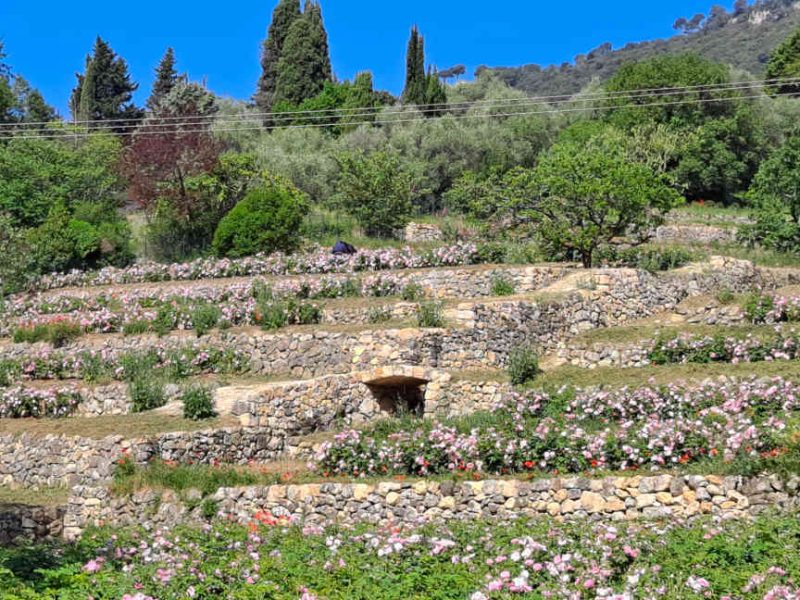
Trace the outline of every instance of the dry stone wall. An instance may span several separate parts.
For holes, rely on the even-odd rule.
[[[60,538],[63,532],[64,517],[66,510],[66,506],[57,506],[49,507],[18,504],[0,504],[0,546],[38,542]]]
[[[301,523],[355,523],[396,524],[426,521],[530,517],[609,519],[615,521],[643,518],[691,518],[698,515],[713,515],[723,518],[740,518],[770,509],[789,509],[799,506],[797,477],[786,482],[774,476],[758,478],[660,475],[649,477],[610,477],[603,479],[572,478],[525,481],[516,480],[383,482],[374,484],[360,483],[331,483],[220,489],[212,498],[222,515],[248,524],[260,510]],[[160,495],[145,490],[127,498],[113,498],[102,492],[101,498],[72,497],[65,522],[67,537],[75,537],[89,524],[100,522],[121,525],[143,523],[153,527],[200,520],[199,509],[191,510],[172,494]]]

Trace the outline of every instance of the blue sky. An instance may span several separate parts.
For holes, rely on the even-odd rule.
[[[471,74],[478,65],[560,64],[609,40],[616,47],[625,43],[672,35],[671,25],[677,17],[708,11],[713,0],[639,0],[548,2],[525,0],[504,3],[468,0],[321,0],[330,40],[334,70],[339,78],[351,78],[358,70],[373,70],[377,86],[398,93],[403,85],[405,47],[410,26],[417,22],[426,38],[428,60],[442,69],[463,62]],[[149,92],[155,66],[167,46],[175,47],[180,69],[199,81],[204,79],[216,93],[245,99],[251,96],[259,71],[259,49],[276,0],[235,0],[207,2],[200,0],[139,0],[135,2],[39,0],[0,0],[0,36],[5,42],[8,63],[43,92],[46,98],[64,115],[72,86],[97,33],[104,37],[127,60],[140,89],[137,99],[142,103]]]

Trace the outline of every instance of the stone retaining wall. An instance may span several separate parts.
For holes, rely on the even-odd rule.
[[[706,245],[714,243],[732,243],[736,241],[737,231],[735,227],[719,227],[703,225],[665,225],[657,228],[655,239],[659,242],[671,243],[676,242],[682,243]]]
[[[0,503],[0,546],[38,542],[60,538],[63,532],[64,517],[66,510],[66,506],[56,507],[33,506],[18,504],[6,504]]]
[[[376,484],[354,483],[332,483],[220,489],[212,498],[221,514],[243,523],[252,522],[256,513],[263,511],[301,523],[345,523],[366,522],[380,524],[416,523],[426,521],[492,518],[506,519],[520,516],[622,520],[671,517],[686,518],[707,514],[725,518],[735,518],[756,514],[766,509],[788,509],[798,506],[798,477],[786,482],[774,477],[757,478],[661,475],[649,477],[611,477],[596,480],[579,477],[533,481],[503,480],[456,482],[449,481],[385,482]],[[97,498],[77,495],[71,497],[65,522],[65,535],[73,539],[89,524],[100,522],[118,525],[143,523],[154,527],[201,520],[200,509],[191,510],[171,493],[158,495],[150,491],[139,492],[128,498],[112,498],[103,490]]]
[[[762,283],[759,273],[749,262],[717,257],[703,268],[695,266],[656,276],[631,269],[606,269],[587,272],[577,289],[551,299],[517,299],[465,302],[445,312],[448,329],[363,329],[359,331],[335,331],[316,327],[303,330],[268,333],[253,329],[216,332],[202,338],[202,343],[217,347],[232,348],[250,360],[250,372],[255,375],[274,375],[290,373],[295,377],[308,378],[394,364],[405,364],[444,369],[479,368],[503,368],[511,350],[521,344],[533,344],[542,353],[558,348],[561,342],[589,329],[616,326],[674,307],[685,298],[726,288],[734,292],[748,290]],[[65,350],[72,353],[84,348],[107,349],[108,354],[154,347],[180,348],[194,337],[184,333],[157,339],[152,336],[102,336],[81,339]],[[27,344],[11,344],[0,348],[0,358],[26,358],[37,349]]]

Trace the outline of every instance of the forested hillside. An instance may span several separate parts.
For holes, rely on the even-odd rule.
[[[611,77],[623,63],[640,61],[657,55],[691,52],[717,62],[722,62],[757,75],[763,75],[770,54],[800,23],[800,3],[795,0],[762,0],[750,6],[745,2],[738,2],[732,13],[717,5],[706,15],[699,14],[692,17],[679,17],[674,24],[679,33],[672,38],[629,44],[615,51],[609,43],[605,43],[585,54],[576,56],[573,62],[543,67],[537,64],[529,64],[518,67],[480,67],[477,72],[491,71],[512,87],[533,95],[574,94],[594,80],[601,82]]]

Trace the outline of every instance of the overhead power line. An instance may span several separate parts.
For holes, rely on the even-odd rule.
[[[15,123],[0,124],[0,132],[11,130],[18,131],[27,128],[39,128],[50,125],[76,126],[83,125],[94,131],[112,129],[116,131],[139,128],[143,123],[150,127],[159,127],[213,123],[259,120],[268,121],[272,124],[303,119],[318,119],[347,118],[400,115],[407,114],[409,108],[424,113],[440,112],[444,108],[451,110],[465,110],[476,107],[499,108],[546,103],[555,105],[579,102],[593,102],[699,93],[706,93],[763,89],[775,85],[800,84],[799,78],[779,78],[763,81],[745,81],[720,84],[650,88],[616,92],[598,92],[576,95],[557,95],[430,104],[421,108],[412,106],[343,108],[306,110],[278,112],[257,112],[234,115],[221,115],[216,114],[155,117],[157,123],[135,122],[131,119],[85,120]]]
[[[139,136],[154,135],[223,132],[265,131],[279,129],[300,129],[321,128],[338,126],[381,125],[427,121],[428,117],[416,116],[409,118],[401,118],[388,120],[358,121],[336,121],[332,122],[284,125],[265,125],[252,123],[238,127],[221,127],[193,129],[150,130],[146,128],[136,131],[129,131],[116,134],[122,136]],[[643,108],[697,104],[704,104],[761,98],[761,94],[723,98],[690,99],[664,102],[641,103],[613,106],[587,106],[499,113],[448,115],[448,119],[476,119],[553,114],[564,114],[582,112],[590,112],[602,109],[615,110],[631,108]],[[40,132],[35,134],[13,135],[0,135],[0,139],[72,139],[89,137],[96,134],[98,130],[89,130],[82,132],[65,131],[60,133]],[[775,94],[778,97],[794,95],[788,92]]]

